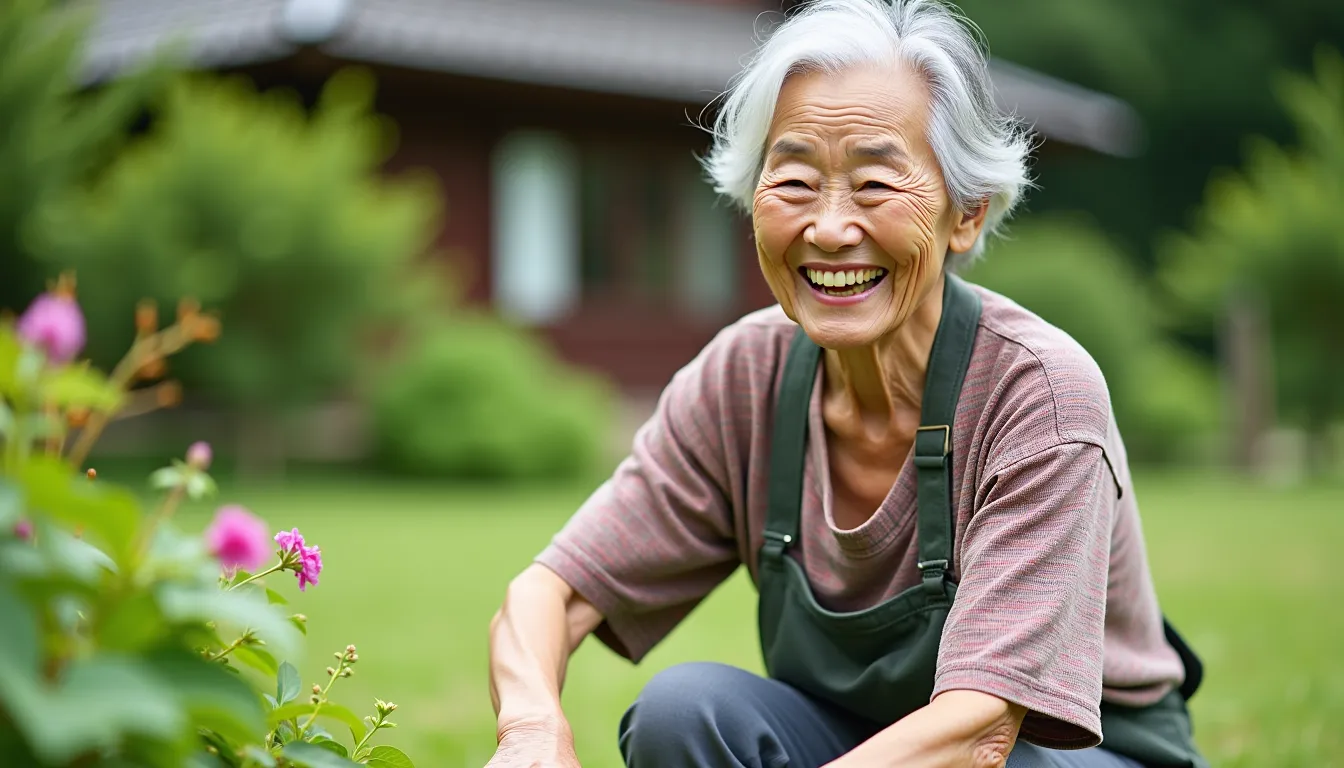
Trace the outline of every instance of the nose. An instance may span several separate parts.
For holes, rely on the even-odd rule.
[[[845,211],[829,205],[815,221],[808,225],[803,234],[804,240],[822,250],[833,253],[845,248],[860,245],[864,233],[851,216]]]

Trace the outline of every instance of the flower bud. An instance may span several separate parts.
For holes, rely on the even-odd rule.
[[[153,333],[158,330],[159,323],[157,305],[151,300],[142,300],[137,306],[135,314],[135,324],[138,334],[147,335]]]
[[[203,470],[208,469],[212,461],[212,450],[210,445],[202,440],[189,445],[186,455],[187,464],[199,470]]]
[[[338,651],[339,652],[334,652],[333,656],[337,659],[339,660],[341,659],[343,655],[342,653]]]
[[[310,696],[310,703],[315,704],[320,703],[320,696],[316,695]]]
[[[31,541],[33,534],[33,526],[30,520],[22,519],[14,524],[13,532],[16,537],[23,541]]]
[[[326,668],[326,674],[329,676],[335,675],[336,671],[335,669],[330,666]]]
[[[345,668],[342,672],[342,677],[349,677],[353,675],[353,670],[349,668]]]
[[[67,424],[73,428],[82,428],[87,424],[90,414],[88,408],[79,407],[75,407],[68,410],[66,414]]]
[[[87,478],[90,480],[96,479],[97,474],[95,469],[89,468],[86,473]]]
[[[197,316],[191,320],[190,330],[192,338],[197,342],[210,343],[215,341],[219,338],[221,330],[220,322],[217,318],[206,316]]]
[[[359,658],[358,654],[352,653],[349,657],[348,661],[353,664],[357,662]]]
[[[312,694],[321,694],[321,687],[315,683],[312,687]]]
[[[352,644],[347,646],[345,650],[348,654],[352,654],[356,652],[356,646]]]
[[[44,294],[35,299],[19,318],[15,328],[18,336],[26,342],[42,350],[50,362],[60,365],[71,362],[84,346],[86,339],[85,319],[73,296],[73,287],[69,291],[59,290]]]
[[[182,399],[182,388],[180,383],[175,381],[168,381],[160,385],[156,390],[156,402],[161,407],[173,407],[181,403]]]

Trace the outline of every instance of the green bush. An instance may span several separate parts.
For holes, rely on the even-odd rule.
[[[523,332],[487,317],[461,316],[411,341],[374,384],[372,399],[376,462],[384,471],[415,476],[477,480],[528,480],[574,478],[594,470],[605,458],[610,429],[611,391],[602,381],[567,368],[554,358],[542,343]]]
[[[1161,336],[1157,323],[1159,309],[1139,276],[1122,253],[1094,224],[1079,216],[1056,214],[1021,224],[966,275],[969,279],[1012,299],[1072,336],[1090,353],[1106,377],[1114,412],[1132,459],[1141,462],[1175,461],[1189,455],[1220,424],[1219,387],[1209,364]]]
[[[443,203],[427,178],[387,179],[378,172],[390,146],[388,126],[371,112],[372,76],[358,69],[342,71],[329,82],[311,113],[291,94],[257,91],[244,80],[184,76],[157,111],[150,131],[132,143],[90,189],[51,208],[38,223],[42,256],[56,269],[75,269],[82,284],[99,286],[88,298],[90,357],[108,362],[136,333],[126,309],[145,296],[166,305],[185,295],[217,308],[228,330],[213,347],[196,351],[174,364],[186,387],[244,415],[239,424],[274,425],[283,410],[347,393],[381,326],[398,322],[416,308],[406,299],[421,257],[431,249]],[[258,451],[283,436],[250,430],[260,437]]]

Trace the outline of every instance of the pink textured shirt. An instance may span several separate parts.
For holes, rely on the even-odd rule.
[[[1052,748],[1083,747],[1100,742],[1100,700],[1132,705],[1153,703],[1184,678],[1183,665],[1165,639],[1126,459],[1102,375],[1090,356],[1068,336],[999,294],[974,286],[984,304],[969,368],[960,397],[955,424],[953,502],[956,520],[952,572],[960,586],[942,635],[934,692],[971,688],[1027,707],[1021,738]],[[745,563],[755,579],[766,514],[771,418],[794,325],[777,306],[752,313],[723,330],[665,389],[655,413],[637,434],[631,453],[537,558],[601,610],[606,620],[596,634],[613,650],[637,662],[738,566]],[[789,552],[802,563],[819,604],[838,611],[863,610],[918,583],[915,468],[907,455],[896,483],[870,520],[846,531],[834,524],[819,383],[813,393],[799,544]]]

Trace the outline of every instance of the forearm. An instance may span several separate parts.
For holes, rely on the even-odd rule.
[[[880,732],[854,750],[830,764],[830,768],[876,768],[890,766],[905,768],[1002,768],[1016,740],[1025,712],[1023,708],[993,696],[973,691],[949,691],[938,696],[929,704]]]
[[[501,731],[516,724],[563,722],[560,706],[560,694],[570,655],[603,620],[599,612],[553,572],[541,565],[532,565],[510,583],[503,605],[492,621],[490,631],[490,691]]]

